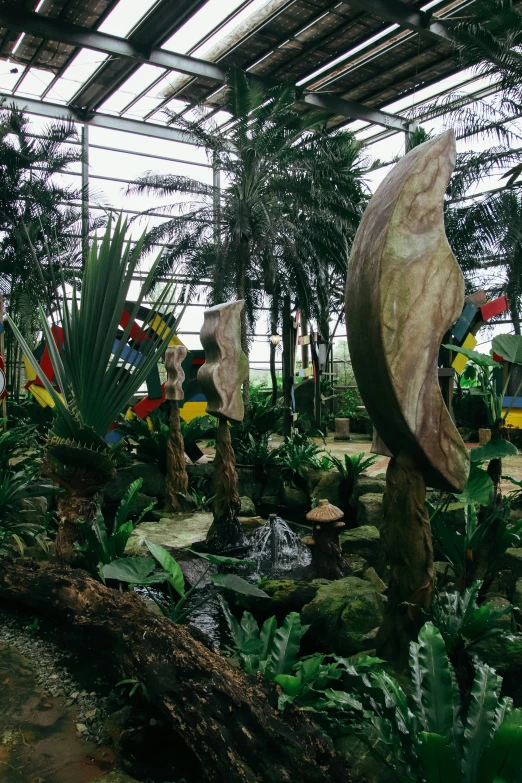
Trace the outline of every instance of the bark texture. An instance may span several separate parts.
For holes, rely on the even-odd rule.
[[[418,631],[425,621],[425,617],[420,610],[430,608],[434,587],[433,552],[430,523],[425,504],[426,489],[423,476],[414,458],[403,451],[397,458],[392,458],[388,466],[386,478],[386,491],[384,499],[384,524],[381,535],[385,558],[390,569],[388,599],[385,616],[378,633],[376,642],[378,655],[386,659],[403,660],[407,658],[410,641],[417,638]]]
[[[174,401],[169,401],[170,410],[169,419],[169,435],[167,443],[166,462],[166,510],[172,512],[184,511],[187,505],[183,501],[183,496],[187,496],[188,488],[188,478],[186,467],[184,444],[180,423],[180,416],[178,404]]]
[[[238,547],[244,545],[244,535],[238,519],[240,504],[235,456],[231,442],[230,429],[226,420],[220,417],[217,432],[214,478],[215,494],[213,510],[213,522],[208,532],[206,540],[207,547],[215,552]]]
[[[77,520],[91,522],[95,519],[98,507],[97,501],[91,497],[83,497],[69,494],[59,498],[57,506],[57,514],[59,522],[58,530],[55,542],[55,556],[57,561],[62,564],[72,564],[78,560],[80,556],[74,545],[76,541],[81,541],[81,534],[76,524]]]
[[[2,559],[0,563],[0,597],[33,609],[57,615],[85,633],[101,635],[104,644],[109,645],[125,676],[138,678],[145,686],[151,699],[201,762],[206,782],[219,783],[348,783],[352,780],[344,760],[340,759],[306,715],[289,705],[283,713],[277,711],[275,687],[245,674],[230,665],[226,659],[209,650],[191,636],[188,630],[150,612],[141,598],[131,593],[120,593],[98,583],[81,570],[51,567],[43,569],[35,563]]]
[[[313,531],[313,545],[310,547],[311,551],[312,561],[309,574],[311,579],[318,578],[332,580],[340,579],[348,575],[351,570],[348,564],[342,556],[340,541],[340,534],[345,526],[343,523],[329,522],[322,523],[314,522]]]

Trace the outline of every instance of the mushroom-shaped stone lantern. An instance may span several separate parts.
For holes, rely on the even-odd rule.
[[[345,526],[342,521],[343,513],[339,508],[332,504],[326,499],[321,499],[316,507],[307,513],[306,517],[313,525],[313,537],[308,536],[301,541],[310,547],[312,559],[310,571],[312,578],[322,578],[332,580],[341,578],[347,574],[350,570],[348,565],[342,556],[340,542],[340,533]]]

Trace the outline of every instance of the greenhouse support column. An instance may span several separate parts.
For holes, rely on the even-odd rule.
[[[309,366],[309,347],[308,343],[303,340],[302,347],[302,368],[306,370]],[[306,317],[302,311],[301,314],[301,336],[304,338],[308,337],[309,333],[308,328],[308,322]]]
[[[0,329],[1,327],[0,336],[0,362],[6,378],[7,380],[7,376],[5,364],[5,342],[4,319],[4,298],[2,294],[0,294]],[[0,412],[1,418],[5,419],[7,416],[7,408],[6,397],[4,396],[0,401]],[[3,426],[4,431],[8,427],[6,422]],[[8,383],[6,379],[4,383]]]
[[[295,346],[295,340],[293,340],[293,331],[291,313],[291,303],[290,296],[286,295],[283,302],[283,385],[284,407],[283,432],[285,436],[291,436],[293,427],[293,413],[292,394],[294,369],[293,352],[293,343]]]
[[[217,165],[216,161],[213,162],[213,186],[214,190],[213,199],[213,210],[214,232],[214,241],[217,246],[220,242],[220,223],[221,219],[220,186],[221,179],[220,174],[220,170]]]
[[[82,193],[82,264],[85,266],[87,259],[89,247],[89,132],[88,125],[84,123],[82,126],[81,140],[82,152],[81,177]]]

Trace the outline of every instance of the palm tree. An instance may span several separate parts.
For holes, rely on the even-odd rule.
[[[308,318],[315,317],[328,322],[329,280],[333,269],[345,276],[349,247],[358,225],[366,199],[361,177],[360,145],[349,131],[331,133],[326,130],[324,114],[314,111],[299,112],[296,107],[296,88],[278,85],[264,90],[241,70],[229,73],[224,93],[224,108],[230,115],[230,122],[220,128],[204,118],[193,123],[177,118],[177,126],[195,136],[222,174],[225,186],[220,189],[186,177],[146,173],[131,186],[130,191],[166,196],[179,195],[190,197],[191,201],[162,208],[170,218],[147,234],[146,244],[167,241],[169,246],[159,270],[163,274],[182,258],[187,274],[195,285],[207,280],[212,304],[232,298],[245,299],[246,305],[242,319],[242,348],[248,356],[248,327],[253,328],[257,311],[264,299],[264,293],[276,290],[294,294]],[[243,388],[245,404],[248,409],[248,381]]]
[[[58,503],[59,528],[56,543],[56,555],[64,562],[72,562],[75,553],[74,544],[78,538],[76,520],[94,521],[98,508],[97,495],[114,475],[115,466],[104,437],[163,354],[175,332],[180,318],[172,318],[171,310],[175,295],[172,285],[165,287],[150,313],[148,324],[161,317],[158,331],[143,325],[147,338],[138,343],[139,351],[126,351],[127,342],[136,323],[141,304],[150,290],[159,259],[153,264],[122,334],[117,331],[142,248],[143,238],[133,247],[125,241],[127,225],[119,220],[114,227],[109,223],[101,243],[93,242],[83,274],[81,297],[74,285],[69,305],[64,282],[55,288],[54,299],[63,302],[60,319],[64,338],[63,349],[58,352],[44,308],[39,308],[40,323],[50,355],[58,390],[39,369],[38,363],[22,334],[9,316],[8,321],[22,349],[53,399],[55,418],[46,443],[44,463],[44,473],[66,491]]]
[[[79,234],[81,190],[60,183],[55,176],[68,172],[71,166],[81,160],[80,146],[72,146],[78,139],[74,124],[66,121],[53,122],[46,126],[38,136],[33,135],[26,115],[14,107],[3,108],[0,104],[0,292],[8,298],[10,315],[16,320],[29,343],[33,343],[38,330],[37,301],[46,301],[52,290],[52,280],[49,272],[59,273],[56,264],[41,263],[45,260],[67,257],[68,267],[63,271],[70,277],[70,266],[78,268],[72,275],[81,273],[81,260],[76,253],[77,243],[73,235]],[[6,339],[8,382],[16,397],[20,387],[20,355],[11,332],[6,330]]]

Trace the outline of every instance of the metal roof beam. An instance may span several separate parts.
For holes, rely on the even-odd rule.
[[[187,133],[165,126],[161,126],[136,120],[128,119],[100,114],[95,114],[86,118],[82,117],[80,113],[73,111],[70,107],[42,101],[14,96],[0,91],[0,98],[5,98],[8,103],[15,106],[18,110],[26,111],[30,114],[56,119],[64,119],[72,121],[85,123],[91,126],[146,136],[181,143],[197,145],[196,140]]]
[[[432,15],[428,12],[417,10],[401,0],[347,0],[350,6],[360,8],[367,12],[420,34],[422,37],[429,38],[435,41],[452,41],[442,22],[433,19]]]
[[[127,39],[103,33],[76,25],[51,19],[35,13],[12,11],[0,7],[0,25],[52,40],[96,50],[113,56],[130,58],[136,62],[153,64],[189,75],[224,82],[227,70],[215,64],[190,56],[174,53],[155,47],[146,52]],[[311,93],[304,96],[302,100],[307,104],[352,119],[368,120],[388,128],[393,127],[398,130],[406,130],[409,122],[400,116],[383,112],[378,109],[323,93]]]

